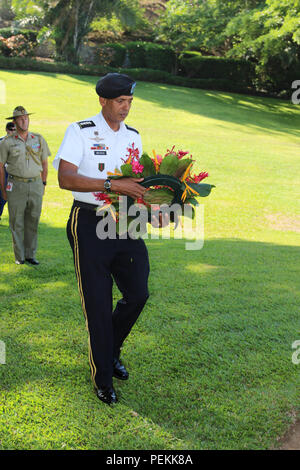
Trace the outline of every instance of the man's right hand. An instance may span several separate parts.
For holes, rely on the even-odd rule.
[[[116,180],[114,179],[111,180],[111,188],[112,192],[115,192],[132,197],[135,200],[143,196],[146,190],[146,188],[145,188],[138,183],[142,182],[145,178],[135,178],[129,177],[127,178],[121,178]]]

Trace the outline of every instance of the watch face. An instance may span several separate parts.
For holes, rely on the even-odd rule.
[[[104,183],[104,187],[105,189],[110,190],[111,186],[111,182],[108,180],[107,179]]]

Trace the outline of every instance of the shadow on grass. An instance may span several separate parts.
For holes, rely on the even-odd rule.
[[[231,122],[235,124],[246,126],[251,129],[266,131],[276,134],[300,136],[300,112],[297,107],[288,101],[217,91],[194,89],[158,83],[139,82],[135,92],[135,96],[144,100],[155,103],[166,109],[173,109],[186,111],[193,114],[221,121]],[[50,80],[61,81],[65,82],[67,87],[76,81],[82,84],[90,85],[94,91],[98,77],[79,75],[54,74],[43,72],[39,72],[35,74],[45,77]],[[31,72],[24,71],[14,72],[23,75],[31,74]],[[97,102],[97,96],[95,93],[95,102]]]
[[[121,404],[172,433],[175,439],[185,440],[187,448],[220,448],[220,438],[223,448],[267,445],[287,427],[287,414],[296,399],[296,382],[299,372],[291,362],[292,344],[299,335],[299,274],[300,248],[293,246],[285,246],[235,239],[207,240],[201,251],[185,251],[185,240],[149,240],[147,242],[151,261],[150,298],[141,316],[124,345],[123,356],[130,373],[130,380],[125,383],[115,382]],[[87,338],[75,278],[71,252],[63,229],[40,224],[39,257],[41,263],[39,267],[14,266],[9,232],[0,226],[2,246],[1,260],[0,299],[2,322],[0,338],[7,346],[7,366],[0,366],[1,386],[3,390],[22,389],[22,384],[44,382],[48,388],[54,385],[69,389],[86,387],[89,375],[87,356]],[[115,289],[114,300],[120,296]]]

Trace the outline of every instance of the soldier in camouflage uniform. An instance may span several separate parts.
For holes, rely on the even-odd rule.
[[[13,116],[6,119],[13,119],[17,130],[12,135],[5,137],[0,146],[0,183],[3,198],[8,200],[9,224],[12,236],[16,264],[24,264],[25,260],[34,265],[40,264],[35,258],[37,246],[37,234],[48,170],[48,158],[50,151],[46,141],[40,134],[29,132],[29,114],[21,105],[14,109]],[[4,164],[9,176],[5,187]]]

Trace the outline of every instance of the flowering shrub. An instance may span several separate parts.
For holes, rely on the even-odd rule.
[[[22,34],[18,34],[5,38],[0,35],[0,53],[5,56],[10,57],[26,57],[32,55],[34,48],[37,44],[35,42],[27,38]]]

